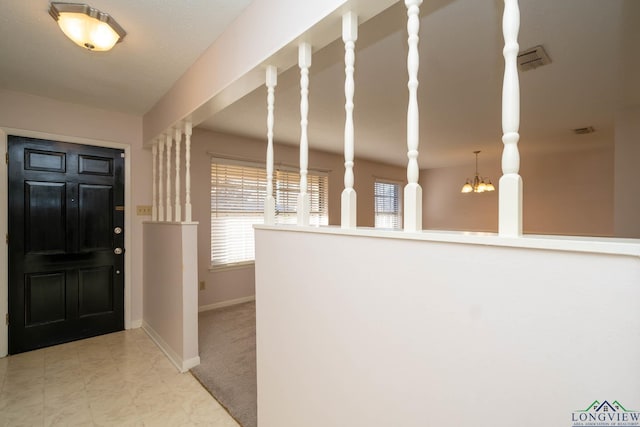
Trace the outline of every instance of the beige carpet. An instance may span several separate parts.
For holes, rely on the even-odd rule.
[[[255,302],[249,302],[225,308],[199,313],[199,348],[201,364],[190,371],[243,427],[257,427],[256,351]]]

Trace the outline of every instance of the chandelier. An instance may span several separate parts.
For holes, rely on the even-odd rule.
[[[478,193],[494,191],[495,187],[488,178],[483,178],[479,176],[478,169],[478,154],[481,152],[479,151],[474,151],[475,157],[475,164],[476,166],[475,171],[475,175],[473,181],[467,179],[461,190],[461,193],[472,193],[470,192]]]

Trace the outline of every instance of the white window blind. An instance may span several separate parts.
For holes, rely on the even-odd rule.
[[[266,172],[263,168],[232,164],[211,163],[211,253],[212,267],[249,262],[254,260],[254,234],[253,225],[263,223],[263,209],[266,190]]]
[[[374,195],[375,225],[376,228],[396,229],[401,229],[402,225],[401,202],[400,194],[401,186],[397,183],[386,181],[376,180],[374,184]]]
[[[296,172],[284,170],[276,170],[274,178],[274,196],[276,203],[276,224],[297,224],[297,202],[300,186],[300,175]],[[310,200],[310,225],[320,226],[321,225],[328,225],[328,176],[310,173],[307,176],[307,190]]]
[[[264,223],[264,199],[266,195],[266,170],[261,166],[212,158],[211,165],[211,263],[213,268],[253,262],[255,258],[255,249],[253,225]],[[297,201],[300,177],[297,172],[279,170],[274,172],[274,196],[276,200],[276,224],[297,224]],[[328,176],[311,172],[308,176],[308,191],[311,203],[310,224],[315,225],[328,225]]]

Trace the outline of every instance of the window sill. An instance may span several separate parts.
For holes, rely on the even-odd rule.
[[[255,263],[254,261],[249,261],[247,262],[231,264],[216,266],[210,266],[209,268],[209,272],[218,272],[235,270],[242,269],[250,268],[254,267]]]

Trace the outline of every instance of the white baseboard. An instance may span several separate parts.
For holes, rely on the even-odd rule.
[[[170,347],[154,329],[150,325],[143,321],[142,324],[142,328],[155,343],[163,352],[171,362],[178,370],[179,372],[183,373],[200,364],[200,360],[199,356],[186,360],[184,360],[176,353]]]
[[[185,372],[196,366],[200,365],[200,358],[201,357],[197,356],[190,359],[183,361],[183,365],[184,371],[181,372]]]
[[[143,320],[141,319],[137,319],[139,320],[133,320],[131,321],[128,329],[134,329],[141,328],[143,324]]]
[[[252,301],[255,301],[255,295],[250,296],[229,300],[207,305],[199,306],[198,311],[201,312],[218,309],[221,308],[239,304]]]

